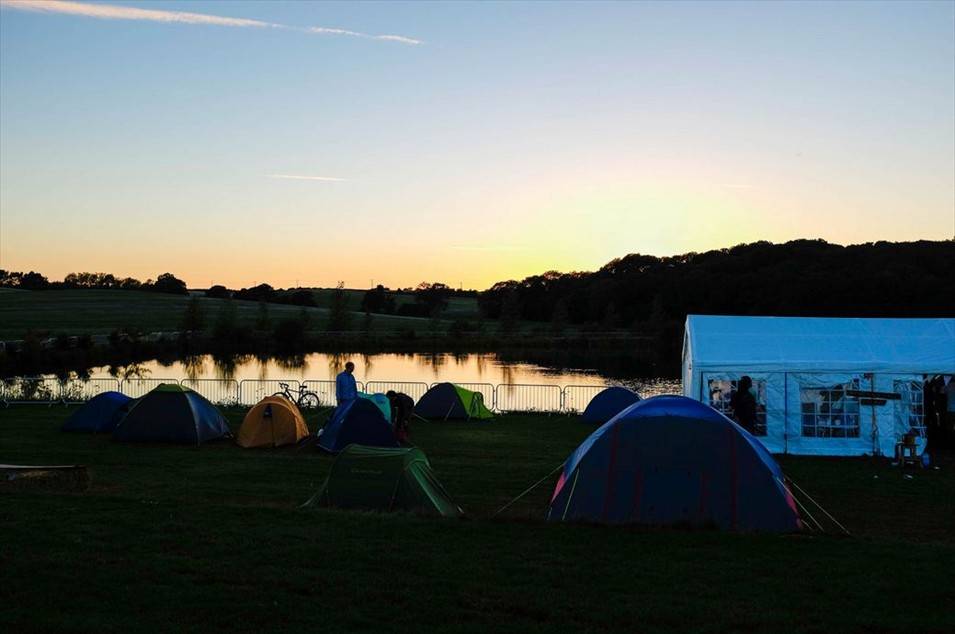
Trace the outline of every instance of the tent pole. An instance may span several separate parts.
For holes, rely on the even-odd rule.
[[[495,517],[508,508],[542,483],[553,475],[557,471],[563,467],[565,463],[561,463],[556,468],[533,484],[523,492],[495,512],[491,517]]]
[[[849,537],[851,533],[823,507],[817,502],[797,484],[787,477],[787,480],[802,494],[819,509]]]
[[[878,437],[878,431],[875,401],[870,404],[871,416],[871,433],[873,448],[873,455],[878,456],[882,455]],[[875,373],[870,374],[870,390],[875,393]]]
[[[800,509],[813,524],[815,524],[815,528],[813,529],[825,534],[825,530],[798,498],[789,488],[784,482],[784,487],[799,507]],[[808,527],[812,528],[812,525],[807,523]]]

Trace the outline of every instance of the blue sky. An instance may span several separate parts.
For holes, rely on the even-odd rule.
[[[0,11],[0,268],[40,270],[57,277],[74,270],[102,270],[144,278],[170,269],[197,287],[213,281],[239,286],[257,282],[366,285],[373,279],[396,287],[431,279],[477,287],[550,269],[591,269],[628,252],[666,254],[723,247],[746,241],[819,237],[844,244],[874,240],[951,239],[955,228],[955,3],[416,3],[150,2],[85,3],[129,15],[123,8],[167,12],[140,19],[89,18],[89,6],[38,12],[5,0]],[[288,28],[169,22],[169,11],[279,24]],[[334,28],[407,40],[305,32],[308,27]],[[343,180],[287,179],[276,175],[325,177]]]

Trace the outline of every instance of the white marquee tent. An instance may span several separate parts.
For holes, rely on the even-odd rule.
[[[833,455],[893,454],[897,442],[913,428],[920,433],[919,444],[924,444],[923,382],[926,376],[955,374],[955,319],[819,318],[713,316],[690,315],[686,321],[683,354],[683,394],[730,413],[730,396],[743,374],[752,377],[758,403],[757,436],[774,453]]]

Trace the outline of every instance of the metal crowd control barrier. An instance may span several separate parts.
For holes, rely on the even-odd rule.
[[[43,404],[48,405],[84,402],[104,391],[117,390],[136,399],[163,383],[180,384],[194,390],[212,402],[227,406],[237,405],[252,406],[264,397],[283,391],[280,384],[288,384],[290,395],[297,398],[300,385],[317,395],[322,406],[335,406],[335,381],[331,380],[257,379],[191,379],[133,378],[120,381],[112,378],[74,379],[63,382],[53,377],[18,377],[0,380],[0,404]],[[501,412],[577,413],[583,410],[594,396],[607,386],[574,385],[566,386],[534,384],[499,384],[459,382],[460,387],[481,393],[487,408]],[[364,384],[356,382],[359,390],[371,393],[393,390],[403,392],[418,401],[433,385],[422,382],[398,381],[370,381]]]
[[[170,378],[132,378],[121,381],[121,392],[126,395],[135,398],[141,397],[162,384],[179,384],[178,380]]]
[[[180,384],[193,390],[201,395],[211,402],[225,406],[233,406],[238,404],[239,400],[239,382],[233,379],[183,379]]]
[[[571,385],[563,387],[563,392],[562,411],[569,413],[575,413],[582,412],[594,397],[600,392],[607,388],[604,386],[593,386]]]
[[[265,380],[255,379],[247,379],[239,382],[238,403],[241,405],[253,405],[263,398],[283,391],[281,384],[288,384],[290,392],[293,398],[297,397],[300,383],[297,379],[269,379]]]
[[[3,401],[6,406],[13,404],[41,404],[51,406],[60,401],[60,383],[56,378],[42,377],[20,377],[13,379],[7,379],[3,381]]]
[[[383,393],[392,390],[405,393],[417,401],[428,391],[429,387],[427,383],[419,382],[379,381],[370,381],[366,383],[366,392],[373,393]]]
[[[75,379],[69,380],[61,384],[60,399],[64,404],[78,404],[86,402],[101,393],[109,391],[121,391],[120,380],[112,378],[92,378],[87,380]]]
[[[336,397],[336,382],[333,380],[306,380],[304,383],[306,390],[313,392],[319,397],[319,407],[335,407],[337,402]],[[361,385],[359,384],[358,389],[361,390]]]
[[[493,410],[496,405],[496,387],[492,384],[486,383],[452,382],[453,384],[473,392],[477,392],[482,395],[484,404],[486,408]],[[436,382],[431,384],[432,388],[440,383]]]
[[[496,410],[503,412],[560,412],[563,391],[560,386],[552,385],[502,384],[496,387]]]

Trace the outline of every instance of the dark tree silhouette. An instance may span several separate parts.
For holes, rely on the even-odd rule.
[[[482,313],[491,318],[500,318],[508,296],[515,294],[522,319],[541,322],[552,321],[559,302],[564,302],[571,324],[657,325],[682,322],[688,313],[715,314],[818,316],[955,316],[955,241],[879,242],[844,247],[819,240],[799,240],[777,245],[762,241],[708,252],[662,257],[634,254],[613,260],[596,272],[546,273],[516,281],[499,282],[478,296]]]
[[[189,293],[188,292],[185,282],[177,278],[172,273],[163,273],[157,277],[156,281],[152,283],[150,288],[153,292],[184,295]]]

